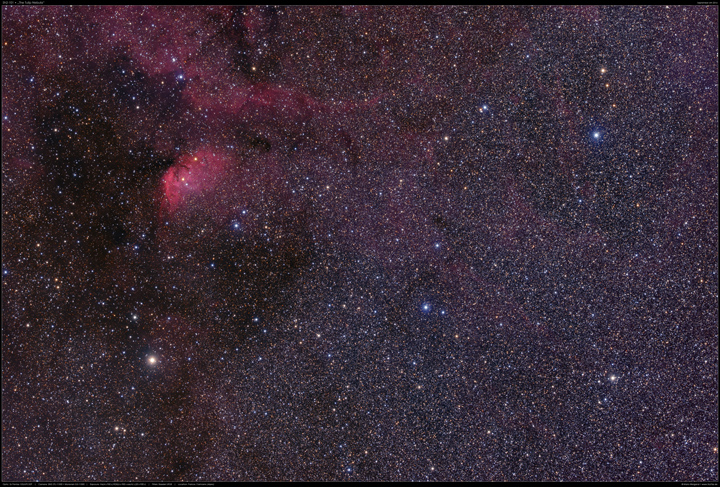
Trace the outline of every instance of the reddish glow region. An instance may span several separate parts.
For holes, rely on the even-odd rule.
[[[182,156],[175,164],[168,169],[162,179],[161,187],[163,192],[163,207],[166,211],[173,212],[190,197],[195,197],[212,191],[220,180],[227,166],[227,157],[220,153],[209,149],[201,149],[194,153]]]

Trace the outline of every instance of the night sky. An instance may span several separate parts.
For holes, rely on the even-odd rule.
[[[612,480],[709,481],[718,477],[718,8],[712,7],[558,8],[449,7],[319,8],[2,7],[2,478],[15,481],[158,480]]]

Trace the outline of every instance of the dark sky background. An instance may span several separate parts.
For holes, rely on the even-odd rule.
[[[716,481],[718,477],[718,7],[543,8],[464,7],[314,8],[4,7],[2,15],[2,480],[575,480]]]

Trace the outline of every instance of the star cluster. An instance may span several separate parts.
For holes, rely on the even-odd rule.
[[[2,477],[14,481],[432,480],[437,481],[716,481],[718,477],[718,7],[95,7],[3,6],[2,17]]]

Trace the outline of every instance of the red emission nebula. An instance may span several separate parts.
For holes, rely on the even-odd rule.
[[[163,209],[171,213],[189,197],[197,197],[213,190],[225,174],[229,163],[223,155],[213,152],[211,148],[206,148],[180,157],[167,171],[161,180],[161,184],[163,204]]]

